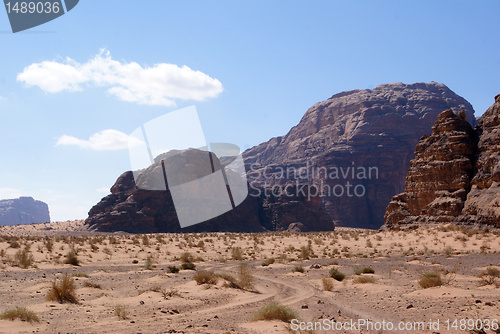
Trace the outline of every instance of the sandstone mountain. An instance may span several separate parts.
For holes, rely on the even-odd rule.
[[[317,103],[308,109],[298,125],[294,127],[284,136],[275,138],[247,150],[243,154],[250,184],[257,187],[281,186],[297,182],[309,184],[319,190],[322,205],[337,224],[343,226],[377,228],[383,224],[385,210],[392,196],[404,190],[406,173],[416,145],[420,137],[431,132],[431,128],[439,113],[448,108],[456,112],[464,109],[466,119],[475,123],[474,110],[469,103],[442,84],[432,82],[410,84],[396,83],[380,85],[373,89],[348,91],[337,94],[325,101]],[[302,168],[302,173],[297,172]]]
[[[416,148],[415,159],[411,161],[404,192],[394,197],[387,208],[385,219],[386,226],[390,228],[403,225],[425,222],[461,222],[471,224],[487,224],[500,228],[500,95],[497,95],[493,104],[480,119],[478,125],[473,129],[465,119],[465,113],[455,114],[449,110],[442,112],[432,129],[432,135],[423,137]]]
[[[315,198],[310,201],[305,197],[289,188],[291,196],[276,196],[269,197],[259,189],[251,189],[248,197],[234,209],[207,221],[181,229],[172,197],[168,185],[172,182],[182,183],[192,181],[207,175],[212,172],[206,170],[199,162],[207,158],[209,153],[193,149],[189,149],[181,152],[168,160],[171,164],[164,167],[167,163],[162,166],[162,159],[166,158],[169,154],[157,157],[152,165],[137,178],[137,183],[143,188],[137,187],[132,171],[123,173],[117,180],[111,189],[111,194],[105,197],[89,211],[89,216],[85,222],[91,229],[104,232],[123,231],[134,233],[173,232],[217,232],[221,231],[234,232],[258,232],[268,230],[272,231],[287,230],[290,225],[295,228],[301,222],[302,230],[317,231],[334,230],[334,224],[326,212],[321,206],[319,198]],[[174,169],[180,171],[176,176],[176,180],[169,179],[166,185],[166,190],[143,190],[153,188],[158,178],[164,183],[162,167],[170,170]],[[222,167],[218,158],[212,153],[212,160],[216,171]],[[238,177],[227,171],[227,178]],[[206,201],[211,198],[202,198]]]
[[[17,225],[22,224],[43,223],[50,222],[50,217],[48,205],[41,201],[35,200],[31,197],[19,197],[21,198],[14,199],[0,200],[0,225]]]

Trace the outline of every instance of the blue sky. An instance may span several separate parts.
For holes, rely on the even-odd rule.
[[[232,142],[245,149],[284,133],[299,122],[308,107],[341,91],[370,88],[383,83],[441,82],[473,104],[477,116],[483,113],[500,91],[500,45],[498,41],[500,2],[494,1],[247,1],[82,0],[72,11],[53,21],[24,32],[12,34],[6,12],[0,10],[0,142],[1,165],[0,199],[27,195],[48,203],[53,221],[85,218],[90,207],[99,201],[121,173],[130,169],[128,150],[121,145],[123,137],[145,122],[169,112],[192,105],[196,105],[207,142]]]

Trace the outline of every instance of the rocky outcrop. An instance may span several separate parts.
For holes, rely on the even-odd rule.
[[[385,223],[388,228],[416,223],[460,222],[470,224],[487,224],[500,228],[500,95],[498,95],[494,104],[481,118],[474,130],[465,120],[465,113],[453,114],[449,109],[440,114],[434,126],[432,135],[423,137],[416,148],[415,159],[411,161],[406,179],[405,192],[393,197],[385,213]]]
[[[206,152],[195,150],[187,150],[167,161],[171,165],[164,165],[167,170],[178,170],[176,180],[169,179],[166,190],[145,190],[137,187],[132,171],[123,173],[111,188],[111,194],[105,197],[89,211],[89,216],[84,223],[94,230],[105,232],[124,231],[134,233],[173,232],[258,232],[268,230],[286,230],[291,223],[300,222],[304,224],[306,230],[318,231],[335,229],[331,219],[321,206],[318,198],[310,201],[301,194],[296,195],[290,187],[290,197],[283,194],[272,195],[257,188],[249,189],[249,196],[234,209],[207,221],[184,228],[180,227],[175,208],[168,186],[177,183],[188,182],[206,175],[212,172],[199,167],[200,159],[205,158]],[[141,187],[151,186],[162,173],[160,160],[166,156],[161,156],[156,159],[156,163],[151,166],[136,179]],[[220,169],[219,161],[216,156],[212,155],[213,163],[216,170]],[[227,177],[232,178],[231,173],[227,172]],[[160,183],[164,182],[163,178]]]
[[[338,225],[355,227],[378,228],[383,224],[385,210],[392,196],[404,190],[406,173],[416,145],[420,137],[431,132],[431,128],[439,113],[450,108],[455,112],[465,109],[465,118],[475,123],[473,108],[467,101],[442,84],[433,82],[409,84],[396,83],[382,85],[370,90],[356,90],[340,93],[309,108],[298,125],[294,127],[284,136],[275,138],[243,152],[250,184],[256,187],[284,186],[288,184],[305,183],[311,186],[314,194],[318,188],[321,204]]]
[[[0,200],[0,225],[17,225],[22,224],[43,223],[50,222],[50,217],[48,205],[41,201],[35,200],[31,197],[19,197],[21,198],[14,199]]]
[[[471,182],[471,189],[468,194],[463,213],[462,221],[467,222],[493,225],[500,228],[500,94],[495,97],[495,102],[482,116],[476,129],[479,139],[475,156],[475,171],[474,176]]]
[[[456,220],[462,211],[473,173],[473,158],[476,148],[475,134],[471,126],[465,119],[465,112],[460,112],[457,116],[450,110],[446,110],[439,115],[430,136],[424,136],[416,146],[415,157],[410,163],[406,179],[405,192],[393,197],[387,209],[385,216],[385,223],[390,227],[395,225],[418,221],[425,221],[434,220],[443,222]]]

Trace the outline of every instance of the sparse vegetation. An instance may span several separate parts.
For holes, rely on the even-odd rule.
[[[302,266],[295,266],[292,270],[292,272],[297,272],[304,273],[305,270],[304,269]]]
[[[78,303],[78,300],[76,296],[76,289],[74,279],[66,273],[60,282],[58,283],[56,279],[54,281],[51,288],[48,293],[46,297],[47,301],[57,301],[60,303],[68,302],[73,303]]]
[[[213,285],[217,284],[219,277],[213,270],[200,270],[202,271],[197,271],[194,276],[194,280],[196,281],[198,285],[206,284]]]
[[[244,260],[243,254],[241,248],[242,247],[233,247],[232,250],[232,259],[235,260]]]
[[[339,281],[343,281],[345,279],[346,275],[335,268],[332,268],[329,272],[330,276],[336,280]]]
[[[73,249],[66,254],[66,258],[64,262],[64,263],[69,264],[76,266],[79,266],[80,263],[75,251]]]
[[[147,270],[152,270],[153,268],[153,258],[149,255],[146,259],[144,267]]]
[[[323,277],[322,279],[323,289],[325,291],[332,291],[334,286],[333,280],[332,279],[327,277]]]
[[[254,277],[253,276],[251,267],[246,263],[241,263],[238,269],[239,280],[238,284],[241,289],[249,290],[253,288]]]
[[[19,250],[15,255],[15,265],[25,269],[29,268],[33,263],[34,261],[33,256],[26,247],[22,250]]]
[[[115,315],[120,318],[124,320],[127,319],[128,313],[128,312],[125,306],[123,305],[116,305],[115,308]]]
[[[24,307],[22,307],[16,306],[15,308],[9,309],[5,311],[0,315],[0,319],[5,320],[14,320],[19,319],[19,320],[32,323],[33,322],[40,322],[40,320],[36,313]]]
[[[170,273],[174,273],[174,274],[179,272],[181,270],[178,267],[174,266],[168,266],[168,269]]]
[[[279,320],[290,323],[292,319],[298,319],[298,313],[286,306],[281,305],[276,302],[272,302],[265,306],[260,309],[250,317],[250,321],[269,320]]]
[[[196,266],[194,263],[190,262],[184,262],[183,264],[182,262],[181,268],[184,270],[195,270]]]
[[[480,285],[495,285],[498,287],[499,283],[498,285],[497,279],[500,278],[500,271],[496,268],[491,266],[486,268],[483,272],[481,272],[478,276],[480,279]]]
[[[84,287],[89,287],[97,289],[102,289],[101,285],[97,283],[95,283],[91,281],[85,281],[83,284]]]
[[[353,281],[354,284],[360,284],[371,283],[375,283],[375,278],[371,276],[358,276],[360,277],[356,277]]]
[[[441,277],[441,275],[437,272],[426,272],[428,273],[421,274],[418,284],[424,289],[433,287],[440,286],[443,284]]]
[[[357,275],[366,274],[373,274],[376,272],[370,267],[358,267],[354,269],[354,273]]]

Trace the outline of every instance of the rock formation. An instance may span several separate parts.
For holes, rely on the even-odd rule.
[[[31,197],[19,197],[21,198],[14,199],[0,200],[0,225],[17,225],[22,224],[43,223],[50,222],[50,217],[48,205],[41,201],[35,200]]]
[[[257,187],[283,186],[287,184],[306,183],[320,190],[321,204],[338,225],[356,227],[377,228],[382,225],[386,207],[392,196],[404,190],[406,173],[416,145],[420,137],[431,132],[431,128],[438,114],[444,110],[451,109],[456,112],[465,109],[465,117],[471,122],[475,121],[473,108],[467,101],[442,84],[432,82],[409,84],[396,83],[381,85],[373,89],[348,91],[333,95],[330,99],[313,105],[305,114],[298,125],[294,127],[284,136],[275,138],[245,151],[243,154],[251,185]],[[302,167],[303,174],[294,173]]]
[[[387,209],[385,216],[386,226],[390,228],[397,226],[425,222],[459,222],[471,224],[487,224],[500,228],[500,95],[496,95],[494,106],[489,108],[481,118],[474,130],[465,120],[465,113],[454,114],[449,110],[442,112],[438,117],[431,136],[424,136],[416,147],[415,159],[411,161],[406,179],[405,192],[394,196]]]
[[[296,195],[290,187],[289,192],[291,196],[267,194],[259,189],[249,189],[249,196],[239,205],[234,209],[222,215],[204,222],[181,229],[169,189],[161,191],[140,189],[135,183],[133,173],[129,171],[122,174],[111,188],[111,194],[105,197],[89,211],[89,216],[85,222],[92,229],[103,232],[122,231],[134,233],[169,232],[216,232],[220,231],[235,232],[258,232],[268,230],[286,230],[290,224],[301,222],[307,230],[334,230],[334,225],[331,219],[321,206],[318,198],[309,200],[300,194]],[[204,176],[207,172],[197,164],[206,152],[191,149],[176,155],[171,166],[165,167],[181,170],[176,179],[168,182],[187,182]],[[137,182],[142,186],[151,185],[161,170],[159,162],[165,156],[160,156],[152,166],[137,178]],[[213,163],[217,171],[220,167],[219,160],[212,154]],[[229,172],[227,178],[232,177]]]

